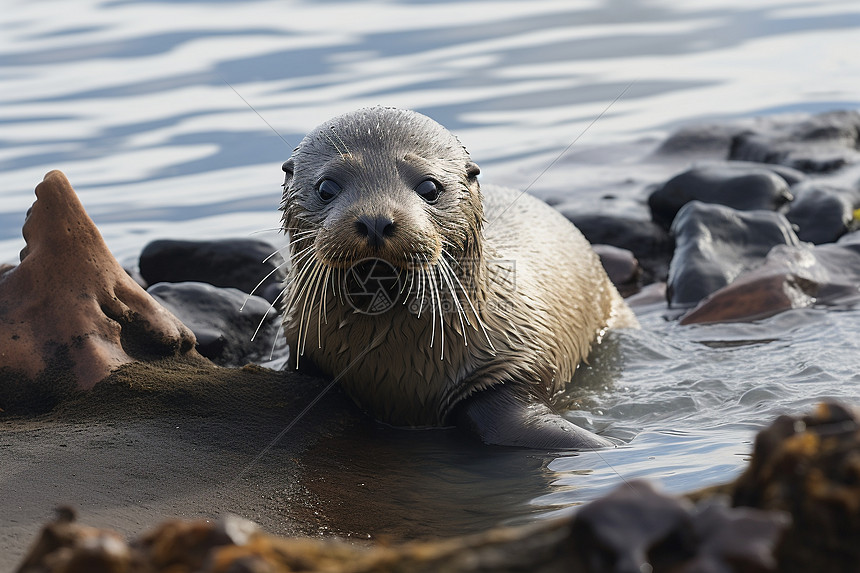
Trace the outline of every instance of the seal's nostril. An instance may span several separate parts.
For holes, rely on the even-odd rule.
[[[370,235],[370,229],[365,221],[366,217],[362,216],[355,222],[355,226],[357,233],[363,237],[366,237]]]
[[[355,228],[358,234],[366,238],[371,246],[376,247],[381,247],[385,240],[393,235],[395,230],[395,224],[392,218],[384,215],[380,216],[362,215],[356,219]]]

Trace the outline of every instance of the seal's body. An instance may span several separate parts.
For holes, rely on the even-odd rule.
[[[307,358],[329,376],[334,376],[359,405],[381,421],[402,426],[464,425],[489,443],[543,447],[590,447],[608,445],[607,441],[577,427],[551,411],[548,399],[567,383],[605,328],[637,324],[582,234],[558,212],[533,197],[505,188],[488,187],[483,194],[477,179],[479,170],[457,139],[437,123],[415,112],[386,108],[368,108],[336,118],[309,133],[285,164],[284,226],[291,238],[291,266],[286,295],[285,333],[298,365]]]

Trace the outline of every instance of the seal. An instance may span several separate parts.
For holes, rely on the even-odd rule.
[[[636,319],[606,275],[597,256],[581,233],[558,212],[534,197],[506,188],[479,185],[479,169],[457,138],[432,119],[412,111],[374,106],[336,117],[309,133],[284,164],[283,228],[289,236],[290,268],[284,293],[284,331],[297,369],[308,360],[326,375],[334,377],[359,406],[380,421],[397,426],[432,427],[456,425],[477,434],[485,443],[540,448],[590,448],[611,445],[610,441],[573,424],[552,410],[550,398],[570,381],[577,367],[609,327],[637,326]]]

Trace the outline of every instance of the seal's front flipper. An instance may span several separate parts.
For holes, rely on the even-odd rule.
[[[539,449],[569,449],[585,450],[615,446],[610,440],[596,435],[575,425],[553,411],[550,407],[534,398],[526,397],[506,386],[496,386],[470,396],[459,405],[456,414],[456,423],[458,427],[476,434],[483,442],[494,445],[515,446]]]

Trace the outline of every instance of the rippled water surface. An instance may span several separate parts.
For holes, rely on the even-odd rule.
[[[0,262],[14,262],[22,245],[20,230],[35,185],[50,168],[65,171],[118,259],[131,265],[149,239],[257,236],[277,242],[280,166],[306,131],[331,116],[365,105],[382,104],[418,109],[455,131],[482,167],[484,181],[526,188],[542,197],[575,204],[611,192],[641,199],[646,187],[683,166],[652,163],[642,156],[672,128],[689,122],[745,119],[760,115],[860,108],[856,50],[860,36],[860,5],[851,1],[598,1],[594,0],[321,2],[107,1],[5,2],[0,25]],[[516,454],[486,454],[484,469],[471,475],[463,458],[460,475],[439,474],[464,491],[483,478],[494,505],[511,505],[492,515],[497,522],[532,513],[545,515],[598,495],[628,478],[649,477],[678,492],[730,479],[742,469],[756,429],[779,413],[803,411],[827,396],[859,402],[858,312],[793,311],[755,324],[680,328],[655,307],[642,311],[642,331],[611,334],[579,377],[571,418],[629,442],[615,451],[546,458],[536,465],[504,465]],[[513,476],[487,473],[494,463],[520,469]],[[469,516],[483,511],[476,501]]]

